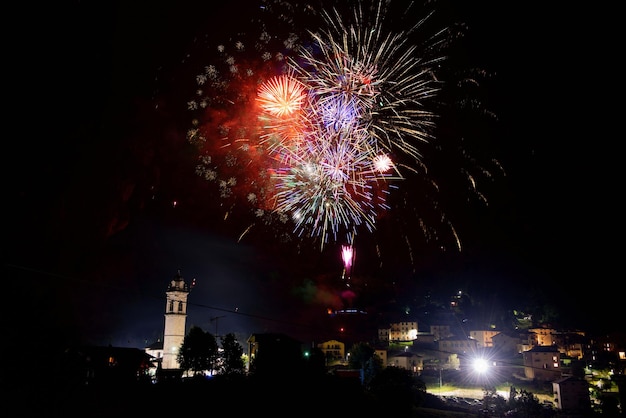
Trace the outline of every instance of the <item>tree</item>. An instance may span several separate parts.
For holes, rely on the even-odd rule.
[[[375,354],[375,349],[369,344],[364,342],[360,342],[354,344],[349,351],[349,357],[348,366],[353,369],[359,369],[363,370],[364,383],[367,388],[371,381],[382,368],[382,359]]]
[[[518,391],[512,388],[511,392],[515,395],[509,398],[508,404],[512,411],[509,415],[514,418],[530,418],[549,417],[554,415],[553,411],[547,409],[542,406],[536,396],[532,393],[523,389]]]
[[[219,373],[228,376],[241,375],[245,374],[245,364],[243,358],[243,347],[238,342],[234,334],[233,333],[229,333],[221,337],[222,352],[221,357],[221,363],[219,369]]]
[[[422,381],[414,377],[411,371],[398,367],[392,366],[388,366],[377,373],[372,379],[368,392],[378,401],[386,406],[388,414],[396,416],[410,416],[413,406],[421,405],[425,399],[426,387]]]
[[[604,395],[599,398],[601,407],[602,416],[607,417],[619,417],[620,415],[619,401],[616,397],[608,395]]]
[[[374,356],[375,352],[374,348],[370,345],[364,342],[360,342],[354,344],[349,351],[349,356],[348,367],[355,369],[363,369],[366,367],[366,363]]]
[[[484,396],[483,399],[483,406],[484,410],[494,413],[500,416],[504,414],[507,410],[507,400],[503,396],[499,395],[497,391],[495,386],[485,386],[483,389]]]
[[[207,371],[211,371],[215,369],[215,365],[218,353],[218,348],[216,340],[212,334],[203,331],[200,327],[194,326],[185,337],[182,344],[177,358],[180,365],[181,369],[188,371],[193,371],[194,375],[200,375]]]

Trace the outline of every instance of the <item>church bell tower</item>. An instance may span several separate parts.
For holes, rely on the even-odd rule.
[[[166,293],[166,302],[164,334],[163,345],[163,357],[161,365],[161,369],[179,369],[180,367],[177,356],[185,336],[187,311],[187,300],[190,289],[188,285],[184,280],[179,270],[168,286]]]

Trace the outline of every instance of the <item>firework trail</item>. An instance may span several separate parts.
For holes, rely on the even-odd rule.
[[[433,31],[427,36],[421,32],[431,16],[429,11],[418,22],[399,25],[410,12],[393,15],[393,27],[387,2],[374,0],[347,7],[302,8],[298,14],[286,1],[265,1],[254,26],[236,40],[218,45],[214,51],[216,59],[196,76],[197,90],[187,108],[196,115],[186,138],[200,150],[197,174],[216,184],[228,213],[241,206],[254,214],[255,223],[291,225],[286,235],[318,240],[322,249],[330,241],[352,242],[358,233],[375,231],[379,221],[390,209],[389,198],[407,176],[420,177],[434,195],[440,187],[427,171],[428,160],[423,150],[435,140],[436,98],[443,85],[438,74],[450,36],[448,28]],[[440,222],[448,225],[460,249],[460,242],[453,227],[434,203]],[[423,222],[422,231],[427,238],[434,232]],[[430,199],[425,192],[420,198]]]
[[[343,271],[344,280],[349,280],[351,273],[352,264],[354,259],[354,248],[350,245],[342,245],[341,250],[341,255],[344,267],[344,273]],[[347,286],[349,287],[349,283]]]

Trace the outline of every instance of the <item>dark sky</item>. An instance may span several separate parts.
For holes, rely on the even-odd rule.
[[[7,237],[6,275],[13,302],[18,303],[37,339],[81,340],[89,343],[140,346],[159,337],[162,331],[165,287],[179,268],[184,278],[197,283],[190,296],[189,323],[217,333],[234,332],[244,339],[252,332],[282,330],[300,336],[314,335],[326,307],[342,307],[339,284],[342,267],[338,245],[319,246],[296,237],[287,244],[276,238],[280,228],[258,226],[240,242],[237,238],[249,223],[237,217],[224,219],[225,209],[208,184],[193,173],[196,156],[184,137],[189,125],[185,109],[195,65],[202,61],[201,43],[236,33],[253,7],[246,3],[184,1],[147,2],[66,1],[42,4],[18,14],[21,22],[7,53],[11,79],[7,79],[13,127],[6,135]],[[620,134],[609,127],[617,112],[609,107],[614,69],[611,27],[595,23],[610,12],[570,9],[540,2],[448,1],[439,6],[447,19],[467,23],[468,33],[463,56],[469,65],[486,69],[483,105],[498,116],[483,132],[489,146],[482,144],[472,152],[499,160],[505,173],[482,185],[489,206],[479,205],[454,188],[441,198],[463,241],[462,251],[439,251],[436,245],[416,243],[408,252],[401,228],[410,227],[410,207],[393,211],[377,232],[358,241],[353,277],[360,287],[356,302],[380,311],[385,307],[421,300],[426,293],[445,294],[457,288],[516,306],[529,305],[522,299],[531,296],[555,305],[570,320],[602,331],[620,326],[616,319],[619,304],[621,215],[616,161]],[[438,161],[444,181],[457,166]],[[443,134],[459,134],[452,127]]]

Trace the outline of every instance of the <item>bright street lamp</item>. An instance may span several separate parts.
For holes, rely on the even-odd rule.
[[[490,365],[488,361],[486,359],[478,357],[478,358],[473,359],[472,363],[472,367],[475,372],[479,374],[484,374],[488,372]]]

